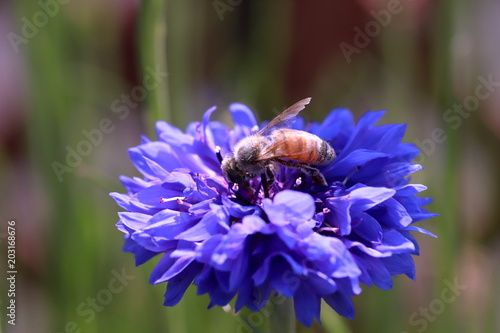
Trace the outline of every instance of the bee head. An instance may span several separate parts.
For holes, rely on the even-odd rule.
[[[221,167],[223,173],[225,178],[230,182],[235,183],[240,183],[245,180],[245,172],[239,168],[235,158],[234,156],[230,156],[232,157],[227,157],[222,160]]]

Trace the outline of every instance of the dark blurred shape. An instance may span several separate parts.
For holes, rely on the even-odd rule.
[[[5,38],[9,33],[17,31],[17,27],[14,25],[12,8],[5,1],[0,4],[0,36],[3,36],[0,40],[0,117],[0,143],[9,156],[17,155],[22,148],[22,144],[23,122],[25,122],[27,101],[26,96],[26,79],[28,74],[24,65],[23,67],[23,53],[17,55],[8,38]]]

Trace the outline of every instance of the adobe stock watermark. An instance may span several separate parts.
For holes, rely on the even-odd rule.
[[[276,310],[276,307],[282,304],[286,301],[286,296],[279,294],[274,297],[270,297],[263,307],[257,312],[253,312],[246,316],[245,320],[240,316],[236,316],[236,317],[240,323],[235,331],[238,333],[252,333],[257,331],[257,329],[265,324],[267,318],[269,318],[273,315]]]
[[[7,323],[11,325],[16,325],[16,311],[17,303],[16,305],[17,281],[16,251],[16,220],[7,220],[7,251],[6,258],[7,268],[6,273],[7,277],[6,277],[8,288],[6,293],[7,299],[6,304],[7,302],[6,311]]]
[[[114,269],[111,272],[112,276],[108,282],[105,288],[101,289],[94,295],[87,297],[84,301],[77,305],[75,310],[77,315],[80,317],[80,320],[73,320],[66,322],[62,331],[58,331],[57,333],[82,333],[81,320],[86,324],[90,323],[96,318],[96,314],[102,312],[113,300],[114,296],[122,292],[129,284],[129,282],[136,278],[135,276],[127,275],[124,267],[120,272]]]
[[[140,102],[144,101],[147,97],[149,92],[157,88],[168,75],[168,73],[160,70],[159,65],[154,69],[148,66],[146,69],[147,74],[144,76],[142,85],[138,85],[132,88],[130,93],[122,93],[119,98],[114,99],[110,105],[110,111],[116,116],[114,120],[106,117],[101,119],[95,128],[87,129],[83,129],[81,132],[82,139],[73,147],[69,145],[65,146],[66,154],[64,161],[54,161],[50,164],[59,182],[63,182],[63,174],[70,173],[82,163],[85,157],[89,156],[97,146],[103,142],[105,135],[108,135],[116,129],[116,122],[125,120],[129,115],[131,110],[137,108]]]
[[[270,297],[263,307],[257,312],[253,312],[248,315],[245,320],[239,316],[235,316],[240,323],[237,328],[236,333],[252,333],[258,331],[258,328],[262,326],[267,321],[265,320],[269,318],[276,312],[276,307],[283,304],[287,299],[287,297],[281,294],[279,294],[274,297]],[[294,291],[300,287],[301,280],[305,280],[309,277],[305,276],[299,276],[295,274],[290,270],[283,273],[282,278],[283,283],[290,285],[290,289]]]
[[[474,93],[464,98],[461,103],[456,103],[450,108],[443,113],[443,121],[453,130],[457,130],[462,124],[464,119],[468,119],[473,112],[478,110],[481,101],[484,101],[491,97],[494,92],[500,87],[500,81],[495,81],[491,73],[487,78],[480,75],[477,78],[478,84],[475,89]],[[435,127],[431,132],[429,137],[422,140],[414,140],[415,145],[423,152],[417,156],[414,163],[422,164],[426,158],[434,154],[437,145],[442,144],[448,139],[448,136],[443,128],[439,127]]]
[[[353,41],[353,45],[342,41],[339,46],[348,64],[351,64],[353,54],[358,54],[362,52],[360,51],[369,45],[373,38],[377,37],[381,32],[383,28],[387,27],[391,23],[393,16],[402,12],[404,8],[402,2],[410,2],[413,0],[389,0],[386,8],[379,11],[370,10],[370,14],[374,19],[366,23],[363,30],[359,26],[354,27],[355,35]]]
[[[461,295],[463,291],[467,289],[467,285],[462,285],[458,283],[458,279],[456,276],[452,283],[446,279],[443,282],[445,286],[441,291],[438,298],[431,300],[427,306],[423,307],[422,306],[416,311],[411,314],[408,319],[409,324],[416,329],[417,333],[421,333],[426,330],[430,323],[434,322],[437,318],[440,315],[444,312],[447,306],[455,301]],[[407,333],[409,332],[403,331],[399,333]]]
[[[20,34],[13,32],[8,32],[7,37],[11,46],[15,53],[18,54],[20,49],[20,45],[22,44],[26,45],[31,40],[37,36],[40,29],[44,28],[47,25],[51,18],[55,17],[58,13],[61,5],[65,5],[72,0],[40,0],[36,3],[40,9],[31,16],[31,19],[25,16],[21,17],[22,25]]]
[[[242,0],[213,0],[212,4],[221,22],[222,21],[224,20],[224,15],[227,11],[232,12],[235,8],[235,7],[239,5],[244,1]]]

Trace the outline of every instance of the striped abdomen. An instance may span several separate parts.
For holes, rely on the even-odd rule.
[[[325,141],[313,134],[304,131],[288,129],[277,129],[271,133],[269,137],[270,141],[269,145],[260,152],[258,160],[279,159],[285,159],[315,165],[325,164],[331,162],[336,156],[334,149]]]

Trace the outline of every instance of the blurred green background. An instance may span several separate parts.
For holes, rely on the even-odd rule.
[[[244,102],[256,111],[260,120],[272,118],[281,109],[309,95],[314,99],[304,114],[308,120],[320,120],[334,107],[349,107],[358,117],[368,110],[388,109],[383,123],[409,123],[405,141],[418,144],[424,153],[417,159],[426,169],[415,174],[412,182],[426,184],[435,200],[429,209],[442,215],[419,224],[440,236],[436,239],[418,234],[422,254],[416,258],[417,281],[397,276],[393,290],[386,291],[365,287],[362,294],[354,298],[357,312],[354,320],[343,319],[326,306],[322,312],[323,326],[304,327],[297,323],[297,332],[500,332],[500,226],[499,222],[500,118],[500,4],[497,0],[459,1],[399,0],[315,1],[285,0],[259,1],[225,0],[110,0],[106,1],[19,0],[0,3],[0,156],[2,268],[5,272],[7,220],[16,220],[17,309],[16,326],[6,323],[7,285],[4,274],[1,280],[1,321],[4,332],[241,332],[265,332],[268,313],[259,313],[244,319],[224,312],[221,308],[205,309],[209,299],[192,288],[176,308],[162,307],[165,285],[150,286],[147,280],[155,262],[136,268],[131,254],[121,252],[123,234],[115,229],[119,208],[107,193],[122,190],[118,175],[139,175],[128,160],[127,149],[139,143],[141,133],[151,135],[154,120],[165,119],[184,129],[190,121],[199,121],[205,109],[217,104],[216,118],[229,122],[227,107],[232,102]]]

